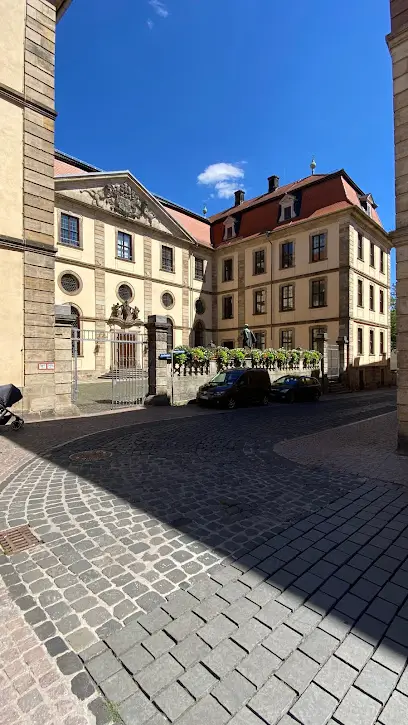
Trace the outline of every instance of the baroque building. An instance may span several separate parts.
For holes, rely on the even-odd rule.
[[[99,378],[116,365],[109,346],[98,343],[113,328],[124,341],[121,354],[126,356],[126,334],[142,337],[149,314],[166,318],[168,349],[181,345],[210,345],[240,346],[242,325],[251,325],[259,347],[315,347],[323,332],[331,348],[338,352],[336,373],[357,368],[364,384],[366,371],[378,371],[367,382],[380,382],[390,354],[389,315],[390,241],[380,222],[373,196],[360,189],[344,170],[326,174],[312,174],[294,183],[280,185],[278,176],[270,176],[264,194],[246,201],[242,190],[236,192],[234,205],[208,219],[151,193],[129,171],[105,171],[54,150],[54,82],[55,24],[70,4],[61,0],[2,0],[2,16],[10,32],[0,39],[0,263],[3,274],[0,337],[3,343],[1,383],[13,382],[23,389],[26,410],[65,410],[71,403],[71,353],[75,358],[79,379]],[[80,330],[70,350],[63,346],[56,324],[55,308],[69,310],[73,326]],[[125,359],[130,368],[146,360]]]

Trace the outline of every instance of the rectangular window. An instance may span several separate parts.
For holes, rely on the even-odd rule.
[[[79,231],[80,229],[79,218],[77,217],[62,213],[61,214],[61,243],[76,247],[80,247],[80,235]]]
[[[233,279],[233,259],[225,259],[223,262],[223,281],[225,282],[234,280]]]
[[[358,328],[357,333],[357,349],[358,355],[362,355],[363,353],[363,330],[362,328]]]
[[[374,311],[374,287],[375,286],[371,285],[369,287],[369,307],[370,311]]]
[[[222,313],[223,319],[232,319],[233,317],[233,297],[231,296],[225,296],[222,300]]]
[[[319,233],[321,234],[312,235],[311,240],[311,261],[315,262],[323,260],[327,258],[326,249],[326,233]]]
[[[226,236],[225,234],[226,239],[231,239],[233,235],[233,228],[234,227],[230,226],[226,228]]]
[[[360,308],[364,306],[363,297],[363,281],[358,279],[357,284],[357,304]]]
[[[281,245],[281,268],[290,268],[294,266],[294,242],[286,242]]]
[[[291,329],[284,329],[280,331],[280,347],[288,350],[293,349],[294,342],[293,335],[293,330]]]
[[[253,274],[256,275],[265,273],[266,269],[265,262],[265,250],[254,251],[253,262]]]
[[[222,346],[227,348],[229,349],[233,349],[234,347],[234,341],[232,340],[226,340],[222,342]]]
[[[373,242],[371,242],[370,245],[370,265],[371,267],[375,267],[375,246]]]
[[[132,261],[132,236],[127,233],[119,231],[117,235],[117,257],[128,261]]]
[[[364,258],[363,253],[363,235],[360,233],[358,233],[358,246],[357,255],[359,260],[363,261]]]
[[[286,206],[284,209],[283,216],[284,220],[291,220],[292,216],[292,206]]]
[[[294,285],[285,285],[280,288],[280,311],[286,311],[294,309]]]
[[[385,253],[382,251],[380,251],[380,272],[384,274],[385,272]]]
[[[311,307],[315,308],[320,307],[326,306],[326,279],[320,280],[313,280],[311,283]]]
[[[203,258],[195,257],[195,279],[198,280],[203,280],[204,278],[204,262]]]
[[[161,253],[161,266],[162,270],[169,272],[174,272],[174,252],[173,248],[162,244]]]
[[[322,345],[322,341],[319,336],[327,332],[327,327],[315,327],[311,328],[310,335],[310,345],[312,350],[317,350],[321,349]]]
[[[370,330],[369,333],[369,353],[370,355],[374,355],[374,330]]]
[[[255,344],[256,348],[261,349],[259,350],[264,350],[266,346],[266,332],[264,331],[259,331],[254,333],[255,335],[256,342]]]
[[[380,354],[384,354],[384,333],[382,332],[380,332]]]
[[[384,314],[384,291],[382,290],[380,290],[379,295],[379,308],[380,314]]]
[[[253,294],[254,302],[254,314],[256,315],[260,314],[264,314],[266,310],[266,292],[263,288],[262,290],[258,290],[254,291],[254,296]]]

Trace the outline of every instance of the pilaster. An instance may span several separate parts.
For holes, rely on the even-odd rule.
[[[190,316],[190,291],[189,276],[190,255],[189,250],[182,248],[182,286],[183,284],[182,293],[182,344],[188,346],[190,343],[190,329],[191,325]]]
[[[95,219],[94,232],[95,264],[95,330],[97,338],[105,336],[106,329],[105,286],[105,273],[104,269],[105,263],[105,224],[101,221]],[[103,375],[106,370],[105,357],[105,342],[95,346],[95,371],[97,376]]]
[[[240,331],[246,322],[245,317],[245,251],[238,251],[238,292],[237,294],[238,298],[237,302],[238,308],[238,327]]]

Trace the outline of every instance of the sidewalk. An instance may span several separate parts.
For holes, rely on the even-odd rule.
[[[349,424],[325,431],[278,443],[274,449],[276,453],[302,465],[334,471],[348,472],[355,475],[408,486],[408,457],[401,456],[396,453],[397,429],[397,413],[386,413],[361,422]]]

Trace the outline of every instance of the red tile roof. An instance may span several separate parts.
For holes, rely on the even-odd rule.
[[[185,230],[199,242],[207,246],[211,247],[211,235],[210,237],[211,227],[207,221],[203,221],[187,214],[166,206],[166,204],[162,202],[168,212],[179,224],[183,226]]]
[[[73,175],[83,175],[89,173],[78,167],[64,161],[54,158],[54,173],[56,177],[60,176]]]

